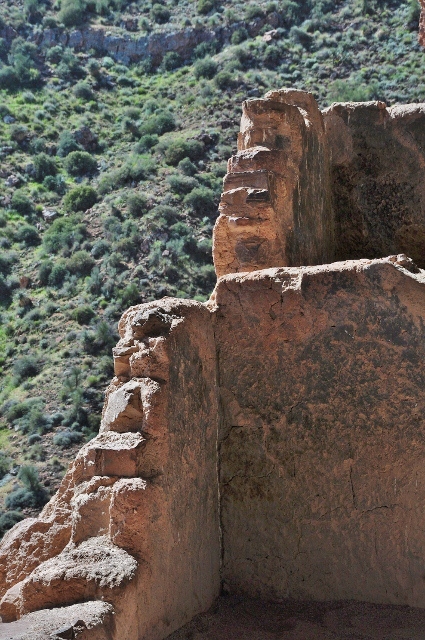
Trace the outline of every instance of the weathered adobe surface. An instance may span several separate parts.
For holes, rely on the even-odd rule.
[[[214,343],[209,311],[200,303],[165,299],[159,307],[157,303],[129,309],[119,324],[121,339],[113,353],[117,375],[109,387],[99,436],[83,447],[63,480],[60,490],[37,519],[26,520],[5,535],[0,552],[0,613],[4,623],[24,616],[21,626],[27,624],[27,638],[33,638],[33,624],[44,622],[24,614],[49,608],[54,610],[48,621],[53,631],[58,611],[56,631],[63,626],[63,606],[89,601],[105,600],[113,606],[113,615],[88,607],[64,617],[77,638],[130,640],[163,638],[209,606],[218,595],[220,554],[216,449],[218,412],[215,384],[216,369]],[[14,625],[0,624],[0,635],[16,633]],[[85,622],[80,629],[74,620]]]
[[[214,263],[218,277],[228,273],[254,270],[276,266],[325,263],[332,261],[334,240],[330,192],[330,173],[323,118],[312,95],[304,91],[282,90],[268,92],[264,99],[255,99],[244,102],[240,133],[238,139],[238,153],[229,160],[220,207],[220,214],[214,229]]]
[[[421,267],[425,267],[425,104],[417,104],[396,106],[388,108],[383,102],[333,104],[323,113],[331,159],[332,175],[332,191],[336,230],[336,259],[369,257],[373,258],[394,253],[406,253]]]
[[[214,263],[218,277],[229,273],[250,271],[277,266],[315,265],[338,260],[380,257],[403,252],[414,259],[420,267],[425,267],[425,105],[417,104],[388,107],[382,102],[334,104],[321,113],[312,95],[304,91],[281,90],[267,93],[264,99],[255,99],[244,102],[237,154],[229,160],[220,207],[220,214],[214,230]]]
[[[424,373],[420,366],[425,357],[425,272],[413,273],[410,260],[394,256],[386,259],[354,261],[314,267],[273,269],[221,277],[209,305],[169,299],[129,309],[120,324],[122,338],[115,352],[116,376],[109,390],[100,435],[82,449],[58,493],[38,519],[20,523],[6,535],[1,547],[1,573],[0,638],[32,638],[34,623],[41,624],[31,613],[51,608],[50,629],[68,625],[76,637],[116,640],[160,640],[214,603],[221,581],[226,591],[267,599],[361,600],[425,607],[423,535],[425,500]],[[88,608],[68,615],[63,607],[102,600],[111,605],[113,611]]]

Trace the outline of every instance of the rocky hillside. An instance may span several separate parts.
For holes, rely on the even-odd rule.
[[[0,362],[2,377],[0,396],[0,535],[24,514],[35,513],[57,486],[66,467],[81,442],[92,437],[98,429],[104,389],[112,374],[111,346],[116,342],[116,320],[129,305],[168,295],[206,300],[215,283],[211,256],[211,235],[227,159],[235,148],[241,100],[284,85],[312,91],[322,108],[333,101],[381,99],[387,103],[425,101],[424,54],[417,42],[419,6],[416,0],[319,0],[238,3],[201,0],[196,3],[111,0],[65,0],[52,4],[48,0],[0,1],[0,287],[1,297]]]

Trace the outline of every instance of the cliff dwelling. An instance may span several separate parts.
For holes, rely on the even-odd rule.
[[[99,435],[81,449],[57,492],[38,518],[23,520],[7,533],[0,546],[0,638],[78,638],[84,640],[163,640],[213,606],[222,592],[238,611],[238,597],[246,597],[261,619],[262,603],[286,602],[289,612],[283,620],[269,603],[269,630],[263,623],[263,635],[243,635],[228,629],[227,638],[423,638],[425,598],[424,508],[425,504],[425,375],[422,364],[425,358],[425,104],[388,107],[382,102],[334,104],[321,113],[312,95],[303,91],[281,90],[244,102],[237,154],[230,159],[214,234],[214,259],[218,282],[208,303],[169,298],[129,308],[119,323],[120,340],[113,353],[116,374],[108,389]],[[399,635],[373,634],[373,623],[385,609]],[[359,620],[358,602],[369,611],[369,636],[347,618]],[[197,625],[178,638],[225,638]],[[311,616],[306,602],[315,602],[327,629]],[[298,623],[291,612],[298,603],[305,603]]]

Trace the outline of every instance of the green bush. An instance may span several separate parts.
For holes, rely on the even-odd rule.
[[[221,71],[215,76],[214,81],[218,89],[224,90],[227,89],[231,87],[233,83],[233,78],[231,74],[227,71]]]
[[[261,6],[255,5],[248,5],[248,6],[245,13],[245,18],[248,20],[252,20],[256,18],[263,18],[265,14],[264,15],[264,11]]]
[[[231,42],[233,45],[237,45],[244,41],[248,38],[248,34],[247,30],[243,27],[240,27],[234,31],[231,37]]]
[[[16,360],[13,366],[13,373],[19,382],[29,378],[36,376],[40,372],[42,368],[42,364],[39,358],[35,356],[31,355],[26,355]]]
[[[57,218],[44,233],[43,240],[43,245],[48,253],[59,253],[63,248],[71,249],[75,244],[79,244],[86,236],[87,232],[85,225],[79,221],[78,217],[72,215],[68,217]]]
[[[143,122],[140,128],[140,132],[141,136],[149,134],[156,134],[160,136],[167,132],[173,131],[175,129],[176,125],[174,117],[172,113],[166,110],[155,113],[156,114],[151,115],[145,122]]]
[[[9,511],[0,513],[0,538],[2,538],[6,532],[12,528],[12,527],[23,519],[23,515],[17,511]]]
[[[15,89],[19,84],[18,77],[15,70],[10,66],[3,66],[0,70],[0,87],[7,89]]]
[[[88,101],[93,100],[94,96],[92,89],[89,83],[82,81],[77,83],[73,89],[73,92],[76,97]]]
[[[19,242],[23,243],[26,247],[33,247],[39,245],[41,241],[38,231],[34,226],[28,224],[24,224],[17,228],[15,235],[15,239]]]
[[[130,215],[137,218],[143,216],[147,211],[147,197],[143,194],[137,193],[131,193],[127,198],[127,208]]]
[[[210,79],[214,77],[217,71],[218,65],[211,57],[206,57],[200,60],[195,63],[194,70],[194,74],[197,79],[202,77]]]
[[[148,151],[158,143],[158,135],[154,134],[147,134],[142,136],[135,146],[135,153],[143,153]]]
[[[69,155],[72,151],[81,151],[82,149],[80,145],[76,141],[74,137],[70,131],[65,130],[60,134],[59,141],[57,151],[57,155],[61,157],[65,157]]]
[[[204,151],[204,146],[202,142],[192,139],[187,140],[182,138],[177,138],[169,143],[165,151],[165,160],[167,164],[175,166],[184,158],[188,158],[194,160],[201,158]]]
[[[73,317],[80,325],[89,324],[91,320],[95,315],[95,313],[92,308],[88,305],[83,305],[76,308],[73,313]]]
[[[48,277],[48,283],[50,286],[58,288],[62,286],[65,279],[68,275],[68,271],[65,263],[61,261],[53,265]]]
[[[81,185],[68,192],[64,198],[63,203],[65,210],[73,212],[83,212],[92,207],[97,201],[97,194],[94,188],[86,185]]]
[[[11,463],[10,459],[4,453],[0,451],[0,479],[1,479],[9,472]]]
[[[163,24],[169,21],[171,15],[169,10],[160,4],[156,3],[152,7],[150,13],[152,19],[159,24]]]
[[[188,157],[184,157],[177,165],[179,170],[184,174],[188,176],[192,176],[196,174],[197,173],[197,169],[196,165],[194,165]]]
[[[80,443],[83,438],[82,432],[76,431],[67,430],[56,434],[53,438],[53,444],[61,448],[65,449],[69,447],[74,444]]]
[[[81,250],[76,252],[68,259],[67,264],[68,271],[78,276],[84,276],[89,275],[95,264],[95,260],[87,251]]]
[[[201,186],[194,189],[188,194],[184,197],[184,203],[192,208],[196,213],[210,212],[214,211],[216,204],[214,198],[214,194],[212,190],[206,187]]]
[[[61,7],[59,14],[59,18],[62,23],[67,27],[71,27],[80,25],[84,21],[85,3],[81,0],[62,0]]]
[[[206,15],[216,7],[216,0],[198,0],[197,7],[197,11],[202,15]]]
[[[168,71],[172,71],[178,68],[182,63],[181,57],[178,53],[174,52],[167,52],[164,56],[162,62],[162,66],[164,70]]]
[[[12,269],[13,264],[17,262],[19,256],[14,252],[8,251],[10,252],[0,252],[0,273],[4,275],[8,275]]]
[[[65,157],[64,164],[65,168],[68,173],[73,176],[81,176],[94,173],[97,169],[97,161],[90,153],[83,151],[72,151]]]
[[[14,193],[11,199],[11,207],[15,210],[22,215],[30,215],[33,211],[33,205],[30,199],[21,191],[17,189]]]
[[[172,191],[178,194],[187,194],[199,185],[198,181],[192,177],[175,174],[168,177],[167,181]]]
[[[57,167],[55,161],[45,153],[40,153],[33,158],[34,170],[34,176],[37,181],[42,182],[46,176],[52,176],[56,175],[57,171]]]

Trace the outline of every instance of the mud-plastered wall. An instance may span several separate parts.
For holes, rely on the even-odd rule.
[[[219,352],[220,392],[224,413],[219,452],[223,559],[222,576],[226,589],[261,597],[330,600],[346,599],[425,606],[425,519],[425,375],[423,364],[425,357],[425,284],[423,275],[414,275],[392,260],[348,262],[318,267],[267,270],[223,277],[217,285],[215,331]]]

